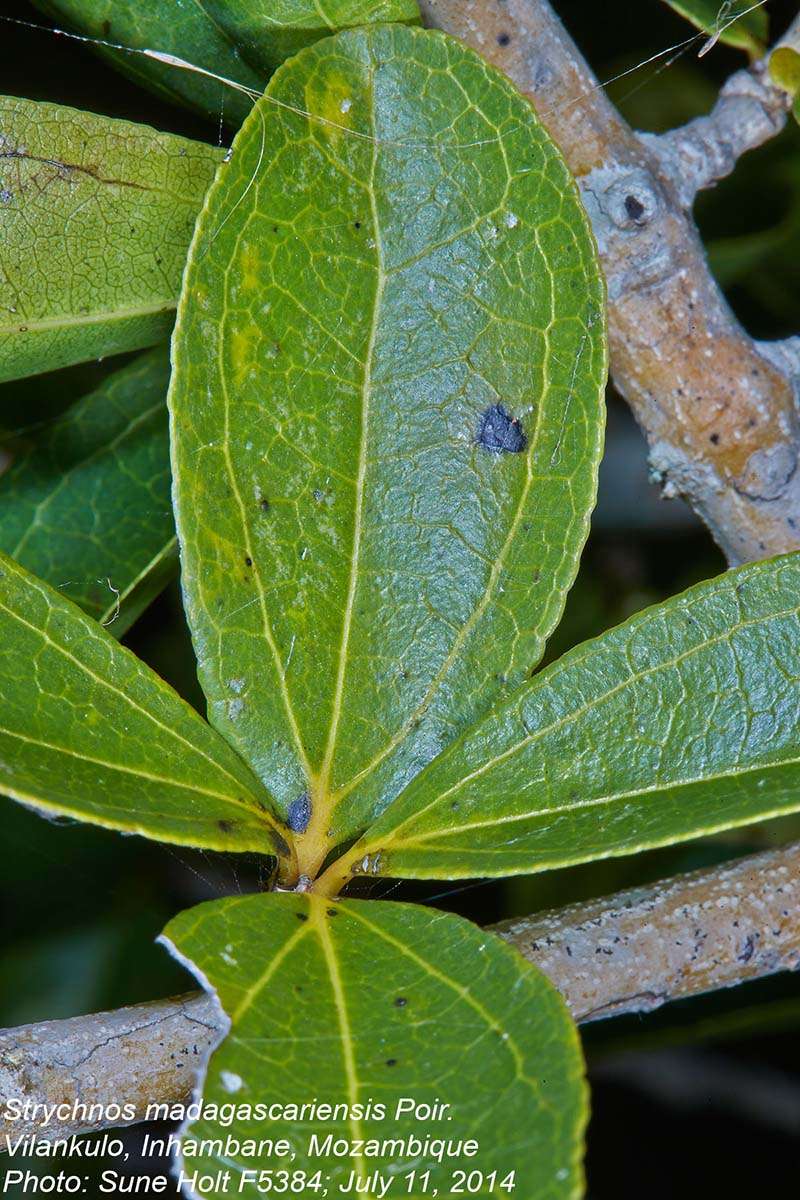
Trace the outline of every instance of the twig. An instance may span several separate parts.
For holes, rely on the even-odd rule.
[[[41,1112],[15,1119],[0,1119],[0,1151],[7,1149],[5,1139],[35,1132],[46,1139],[142,1121],[148,1104],[160,1099],[179,1101],[188,1099],[199,1069],[223,1031],[219,1008],[214,998],[204,994],[194,993],[148,1004],[65,1020],[44,1022],[0,1032],[0,1110],[11,1100],[64,1108],[44,1125]],[[108,1110],[111,1105],[131,1106],[135,1120],[108,1119]],[[104,1112],[93,1120],[72,1105],[98,1106]]]
[[[546,0],[421,0],[425,22],[462,38],[505,72],[530,99],[576,177],[597,238],[608,285],[611,364],[615,385],[628,401],[649,440],[651,465],[667,496],[684,495],[707,524],[732,564],[800,547],[800,426],[797,408],[800,397],[800,353],[795,342],[766,346],[753,341],[737,322],[709,271],[690,210],[696,192],[731,172],[740,154],[763,143],[783,127],[789,102],[786,94],[769,84],[763,62],[731,77],[711,114],[663,137],[635,134],[611,104]],[[800,18],[782,41],[796,46],[800,40]]]
[[[546,973],[563,994],[575,1018],[581,1022],[632,1012],[649,1011],[667,1002],[800,966],[800,842],[788,847],[756,855],[707,871],[700,871],[607,898],[500,924],[495,930]]]
[[[501,924],[493,929],[550,977],[579,1021],[650,1010],[665,1002],[793,968],[800,964],[800,845],[787,847],[600,900]],[[41,1128],[36,1121],[0,1121],[0,1150],[6,1137],[37,1130],[47,1139],[132,1122],[74,1119],[71,1106],[76,1100],[101,1106],[130,1104],[141,1121],[148,1105],[186,1100],[208,1055],[224,1031],[218,1007],[208,995],[190,994],[179,998],[98,1015],[26,1026],[0,1033],[0,1103],[14,1096],[22,1102],[68,1105],[68,1118]]]

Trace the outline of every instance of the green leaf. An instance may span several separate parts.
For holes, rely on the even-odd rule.
[[[344,878],[348,862],[360,870],[394,876],[450,878],[524,873],[668,844],[800,809],[800,722],[798,718],[798,617],[800,613],[800,553],[737,569],[650,609],[562,658],[471,730],[419,775],[349,856],[330,870]]]
[[[764,6],[756,7],[753,0],[664,0],[671,8],[689,21],[697,28],[723,43],[746,51],[753,57],[761,56],[765,48],[769,25],[767,12]]]
[[[30,449],[15,457],[14,465],[0,477],[0,550],[69,597],[119,638],[177,568],[176,545],[171,507],[166,395],[170,370],[167,350],[158,348],[118,371],[39,434]]]
[[[0,792],[46,812],[63,814],[108,827],[175,843],[219,849],[287,853],[287,847],[269,810],[269,797],[232,750],[172,689],[77,607],[5,556],[0,554]]]
[[[388,22],[419,22],[419,9],[416,0],[327,0],[324,5],[317,0],[270,0],[268,13],[260,0],[205,0],[205,7],[220,27],[240,48],[246,58],[268,76],[287,59],[321,38],[350,28]]]
[[[4,250],[0,275],[0,381],[22,377],[93,358],[155,344],[169,335],[192,228],[206,191],[223,151],[135,124],[48,104],[3,96],[0,100],[0,228]]]
[[[382,22],[418,21],[419,12],[416,0],[327,0],[324,6],[316,0],[205,0],[175,4],[174,0],[40,0],[32,0],[41,11],[90,37],[130,47],[164,52],[260,93],[274,69],[305,46],[340,29]],[[126,54],[99,45],[98,52],[122,72],[157,93],[200,109],[216,120],[221,117],[238,127],[252,109],[251,99],[215,79],[137,54]]]
[[[788,46],[779,46],[771,54],[769,60],[769,74],[772,82],[793,97],[800,95],[800,52]]]
[[[309,875],[333,843],[359,831],[433,755],[532,670],[560,616],[586,534],[602,440],[603,285],[592,238],[573,181],[531,109],[505,78],[452,38],[401,26],[385,26],[324,39],[281,68],[241,133],[197,224],[173,346],[172,408],[176,512],[183,557],[185,598],[211,719],[269,785],[284,812],[308,791],[312,814],[302,853]],[[241,709],[230,711],[233,680],[244,680]]]
[[[37,7],[58,22],[86,36],[138,49],[149,49],[167,53],[260,92],[267,78],[245,61],[237,45],[215,18],[208,3],[201,0],[175,4],[175,0],[33,0]],[[221,116],[237,127],[251,110],[252,102],[248,97],[217,80],[137,54],[127,54],[98,46],[97,52],[130,78],[160,95],[197,108],[217,121]]]
[[[338,1194],[353,1172],[366,1177],[376,1170],[395,1182],[388,1195],[422,1196],[421,1173],[430,1168],[428,1195],[450,1195],[455,1170],[484,1172],[472,1195],[518,1195],[530,1200],[565,1200],[580,1194],[580,1159],[586,1102],[578,1037],[561,998],[544,976],[498,939],[458,917],[410,905],[349,901],[336,905],[312,896],[271,894],[215,901],[182,914],[168,925],[164,937],[218,999],[231,1021],[230,1033],[211,1057],[201,1091],[206,1105],[237,1105],[237,1117],[229,1127],[205,1114],[183,1134],[183,1171],[207,1173],[230,1167],[238,1195],[257,1200],[259,1192],[244,1171],[281,1169],[322,1173],[328,1195]],[[435,1153],[412,1146],[361,1158],[349,1153],[354,1139],[410,1139],[477,1140],[479,1153],[436,1161]],[[235,1139],[286,1138],[296,1156],[292,1162],[227,1146],[218,1154],[194,1154],[186,1142],[230,1136]],[[373,1104],[370,1114],[340,1109],[330,1120],[310,1114],[295,1120],[282,1106],[312,1102],[343,1106]],[[435,1120],[396,1112],[401,1100],[449,1105]],[[343,1158],[311,1144],[311,1136],[345,1142]],[[268,1121],[248,1118],[244,1105],[275,1105]],[[517,1174],[513,1194],[499,1186],[510,1170]],[[417,1170],[417,1187],[409,1186],[408,1171]]]

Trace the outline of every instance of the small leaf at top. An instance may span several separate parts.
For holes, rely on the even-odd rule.
[[[311,809],[302,852],[309,875],[334,842],[360,831],[423,765],[536,665],[573,581],[594,498],[603,427],[603,283],[586,217],[564,163],[527,104],[505,78],[452,38],[401,26],[383,26],[320,41],[280,69],[238,137],[200,218],[187,272],[173,349],[172,414],[176,508],[188,612],[212,723],[241,751],[287,812],[304,795]],[[233,680],[243,680],[240,709],[230,710]]]
[[[798,638],[800,631],[800,553],[734,570],[640,614],[613,630],[569,653],[469,731],[419,775],[348,856],[331,868],[330,883],[337,889],[352,870],[396,876],[450,878],[531,872],[672,843],[800,809],[800,744]]]
[[[788,46],[779,46],[771,54],[769,60],[769,74],[772,82],[791,96],[796,97],[800,95],[800,52]]]
[[[259,92],[263,90],[267,77],[246,61],[237,44],[211,13],[207,0],[196,0],[176,4],[176,0],[33,0],[37,7],[55,20],[88,37],[138,49],[149,49],[167,53]],[[200,73],[178,68],[138,54],[124,53],[99,45],[94,49],[121,72],[159,95],[197,108],[218,122],[221,118],[237,127],[251,110],[252,102],[248,96]]]
[[[289,857],[289,850],[271,812],[269,796],[229,746],[169,686],[71,602],[0,553],[0,792],[35,808],[167,842],[224,850],[254,850]]]
[[[763,2],[759,5],[757,0],[664,0],[668,5],[697,28],[707,34],[713,43],[717,41],[746,51],[754,58],[764,53],[768,31],[768,15]]]
[[[45,103],[3,96],[0,100],[0,235],[4,250],[0,270],[0,383],[94,358],[152,345],[169,336],[185,258],[197,213],[223,151],[139,125]]]
[[[288,58],[319,39],[346,29],[380,23],[419,21],[419,10],[416,0],[326,0],[325,5],[316,0],[272,0],[265,6],[262,0],[205,0],[206,9],[242,52],[249,62],[261,70],[265,78]]]
[[[259,1195],[252,1173],[273,1169],[322,1174],[328,1194],[337,1195],[354,1174],[365,1182],[376,1171],[395,1182],[388,1195],[452,1195],[459,1170],[471,1177],[471,1195],[518,1196],[531,1200],[567,1200],[578,1195],[586,1100],[578,1038],[563,1001],[546,978],[496,937],[455,916],[410,905],[348,901],[336,905],[312,896],[271,894],[215,901],[183,913],[168,925],[164,938],[215,992],[230,1021],[230,1031],[210,1059],[201,1088],[204,1103],[238,1108],[238,1116],[228,1128],[204,1115],[183,1132],[184,1171],[215,1172],[222,1165],[233,1168],[239,1195],[252,1200]],[[241,1143],[266,1138],[288,1141],[294,1160],[250,1151]],[[477,1143],[477,1149],[446,1156],[418,1145],[424,1139]],[[190,1150],[186,1143],[223,1137],[236,1141],[219,1154]],[[288,1105],[339,1105],[332,1115],[294,1116]],[[246,1116],[248,1106],[269,1105],[269,1122]],[[409,1105],[437,1105],[435,1118],[409,1110]],[[377,1149],[358,1154],[355,1143],[376,1139]],[[430,1169],[427,1189],[421,1175]],[[417,1139],[389,1147],[397,1139]]]
[[[70,407],[62,417],[35,433],[30,448],[13,450],[13,465],[0,476],[0,549],[73,600],[119,638],[176,570],[176,546],[171,506],[166,396],[170,370],[167,349],[158,348],[109,376],[97,389]]]

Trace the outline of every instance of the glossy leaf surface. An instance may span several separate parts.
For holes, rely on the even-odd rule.
[[[0,381],[24,377],[82,361],[155,344],[169,335],[195,218],[223,151],[139,125],[45,103],[7,97],[0,99],[0,245]]]
[[[284,811],[311,792],[309,835],[317,854],[363,827],[458,731],[529,674],[560,614],[587,530],[602,439],[603,288],[591,234],[567,168],[523,98],[476,54],[440,34],[393,26],[339,35],[306,50],[275,74],[266,98],[245,125],[199,219],[173,346],[173,469],[186,602],[211,718],[273,790]],[[270,97],[316,114],[312,119],[270,104]],[[231,712],[234,684],[243,704]]]
[[[171,502],[166,397],[170,370],[167,348],[152,351],[109,377],[101,386],[68,409],[64,416],[34,434],[30,449],[15,453],[13,466],[0,476],[0,549],[82,607],[120,638],[150,598],[164,585],[176,568],[176,547]]]
[[[739,568],[646,611],[616,629],[566,655],[461,738],[419,776],[352,853],[358,869],[389,875],[444,878],[529,872],[680,841],[800,808],[800,732],[798,636],[800,632],[800,554]]]
[[[287,848],[269,811],[269,797],[234,752],[170,687],[73,604],[2,554],[0,558],[0,791],[43,811],[71,816],[100,825],[176,843],[230,850],[259,850],[268,855]]]
[[[454,1169],[481,1170],[487,1177],[474,1195],[509,1195],[488,1183],[489,1173],[517,1172],[513,1194],[536,1200],[574,1197],[579,1191],[585,1100],[579,1042],[563,1001],[546,978],[500,940],[458,917],[409,905],[348,901],[337,905],[309,896],[272,894],[215,901],[182,914],[169,924],[164,937],[215,991],[231,1022],[230,1032],[212,1056],[202,1090],[206,1105],[372,1104],[370,1115],[339,1112],[330,1119],[240,1119],[227,1129],[204,1118],[190,1126],[186,1138],[287,1138],[296,1157],[291,1161],[244,1153],[184,1157],[184,1169],[204,1173],[231,1167],[239,1195],[257,1200],[258,1190],[243,1172],[275,1169],[321,1171],[330,1196],[355,1173],[366,1178],[375,1170],[394,1180],[390,1194],[420,1196],[422,1187],[409,1187],[407,1172],[431,1170],[428,1194],[446,1195]],[[478,1154],[436,1162],[430,1151],[358,1156],[348,1152],[356,1140],[411,1137],[477,1140]],[[450,1105],[437,1120],[395,1114],[400,1099]],[[349,1143],[342,1156],[308,1153],[312,1134]]]

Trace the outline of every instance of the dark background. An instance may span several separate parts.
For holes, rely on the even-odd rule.
[[[800,991],[795,977],[785,975],[716,995],[670,1006],[651,1016],[599,1023],[583,1030],[594,1090],[587,1171],[591,1200],[629,1200],[795,1193],[800,1122]],[[192,984],[153,940],[171,915],[206,898],[259,887],[263,869],[255,859],[183,851],[67,822],[48,822],[1,798],[0,900],[4,920],[0,945],[0,1024],[9,1025],[88,1012],[183,991]],[[663,502],[648,481],[644,443],[622,402],[610,390],[608,445],[595,524],[562,626],[552,641],[549,657],[615,624],[636,610],[724,569],[724,560],[701,525],[679,501]],[[794,127],[741,162],[734,176],[700,198],[697,215],[714,269],[739,317],[756,337],[772,338],[800,332],[800,129]],[[481,923],[615,890],[800,836],[800,819],[784,819],[678,847],[525,879],[469,885],[375,885],[373,894],[425,901],[461,913]],[[74,42],[0,23],[1,91],[151,123],[159,128],[217,142],[217,124],[161,103],[131,85]],[[557,0],[556,7],[602,81],[610,79],[691,35],[691,29],[658,0]],[[676,58],[672,54],[609,85],[609,90],[633,125],[658,132],[708,110],[720,83],[744,58],[722,46],[698,60],[696,42]],[[171,587],[133,628],[125,641],[201,708],[177,585]],[[0,426],[7,428],[61,408],[100,378],[107,365],[92,364],[0,388]],[[767,6],[777,35],[798,6],[771,0]],[[23,0],[1,0],[0,13],[43,21]],[[140,1131],[125,1135],[135,1150]]]

